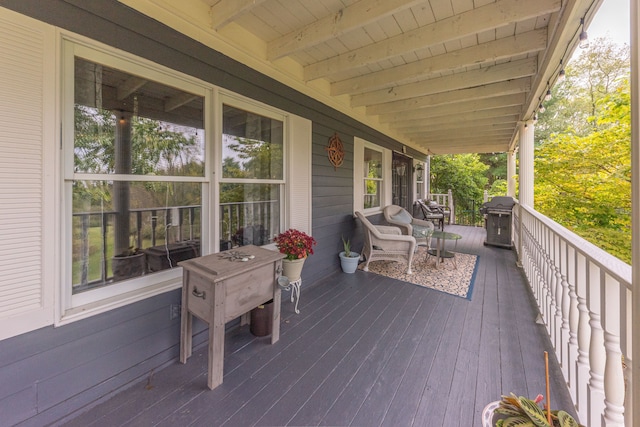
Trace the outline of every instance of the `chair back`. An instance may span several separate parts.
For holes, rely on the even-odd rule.
[[[391,224],[396,224],[400,223],[405,224],[411,224],[413,219],[412,215],[402,207],[397,205],[389,205],[384,208],[383,213],[386,221]]]

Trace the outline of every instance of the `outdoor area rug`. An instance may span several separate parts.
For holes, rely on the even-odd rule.
[[[429,288],[471,300],[472,290],[477,268],[478,256],[456,252],[457,269],[455,269],[452,259],[445,259],[436,270],[434,255],[426,257],[426,247],[419,246],[413,258],[412,269],[413,275],[406,274],[406,261],[372,261],[369,265],[369,272],[389,277],[398,280]],[[357,269],[363,269],[365,263],[361,263]]]

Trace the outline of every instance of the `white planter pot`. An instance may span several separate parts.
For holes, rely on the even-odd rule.
[[[343,272],[348,273],[354,273],[357,269],[359,261],[360,255],[352,251],[351,253],[352,257],[346,257],[343,250],[339,255]]]

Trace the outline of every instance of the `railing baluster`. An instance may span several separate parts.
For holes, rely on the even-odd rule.
[[[590,374],[588,389],[588,424],[592,426],[601,425],[601,417],[604,411],[604,372],[606,360],[606,354],[604,350],[604,335],[601,324],[600,311],[600,289],[602,285],[601,276],[601,271],[597,266],[590,262],[588,272],[589,272],[587,294],[587,303],[590,315],[591,337],[589,350]]]
[[[604,346],[606,353],[606,360],[604,372],[604,384],[605,404],[603,420],[606,426],[624,426],[624,389],[624,371],[622,363],[622,354],[620,348],[620,334],[621,326],[620,322],[621,306],[621,296],[619,283],[610,276],[605,274],[602,291],[604,296],[601,309],[603,314]]]
[[[585,422],[588,418],[588,384],[590,376],[589,359],[589,352],[591,337],[590,317],[588,311],[586,298],[588,285],[588,263],[586,259],[582,254],[578,254],[577,261],[577,270],[576,285],[579,317],[578,324],[578,343],[577,374],[576,380],[577,384],[577,406],[579,418]]]
[[[560,251],[559,256],[558,280],[560,291],[560,314],[561,318],[559,348],[561,349],[561,357],[560,361],[565,379],[569,379],[569,366],[570,362],[568,357],[569,333],[569,313],[570,309],[569,286],[567,280],[567,251],[566,242],[558,236],[558,246]]]
[[[574,402],[578,402],[577,381],[578,338],[579,318],[578,298],[576,293],[577,273],[577,254],[575,250],[571,245],[567,245],[567,279],[569,291],[569,330],[567,358],[568,368],[568,382],[571,395]]]
[[[90,215],[86,215],[81,218],[81,249],[82,257],[80,284],[82,286],[86,285],[88,281],[89,253],[90,253],[89,246],[89,235]]]
[[[152,210],[151,213],[151,245],[156,247],[157,243],[157,234],[156,236],[157,229],[156,231],[158,219],[156,210]]]
[[[109,277],[107,273],[108,269],[107,260],[107,238],[108,218],[106,212],[102,212],[101,215],[102,254],[102,265],[101,280],[104,284]]]

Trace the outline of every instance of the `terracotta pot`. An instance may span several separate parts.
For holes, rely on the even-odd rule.
[[[282,261],[283,271],[282,275],[287,277],[291,282],[299,280],[301,276],[301,272],[303,268],[306,258],[300,258],[302,259],[290,260],[285,259]]]

